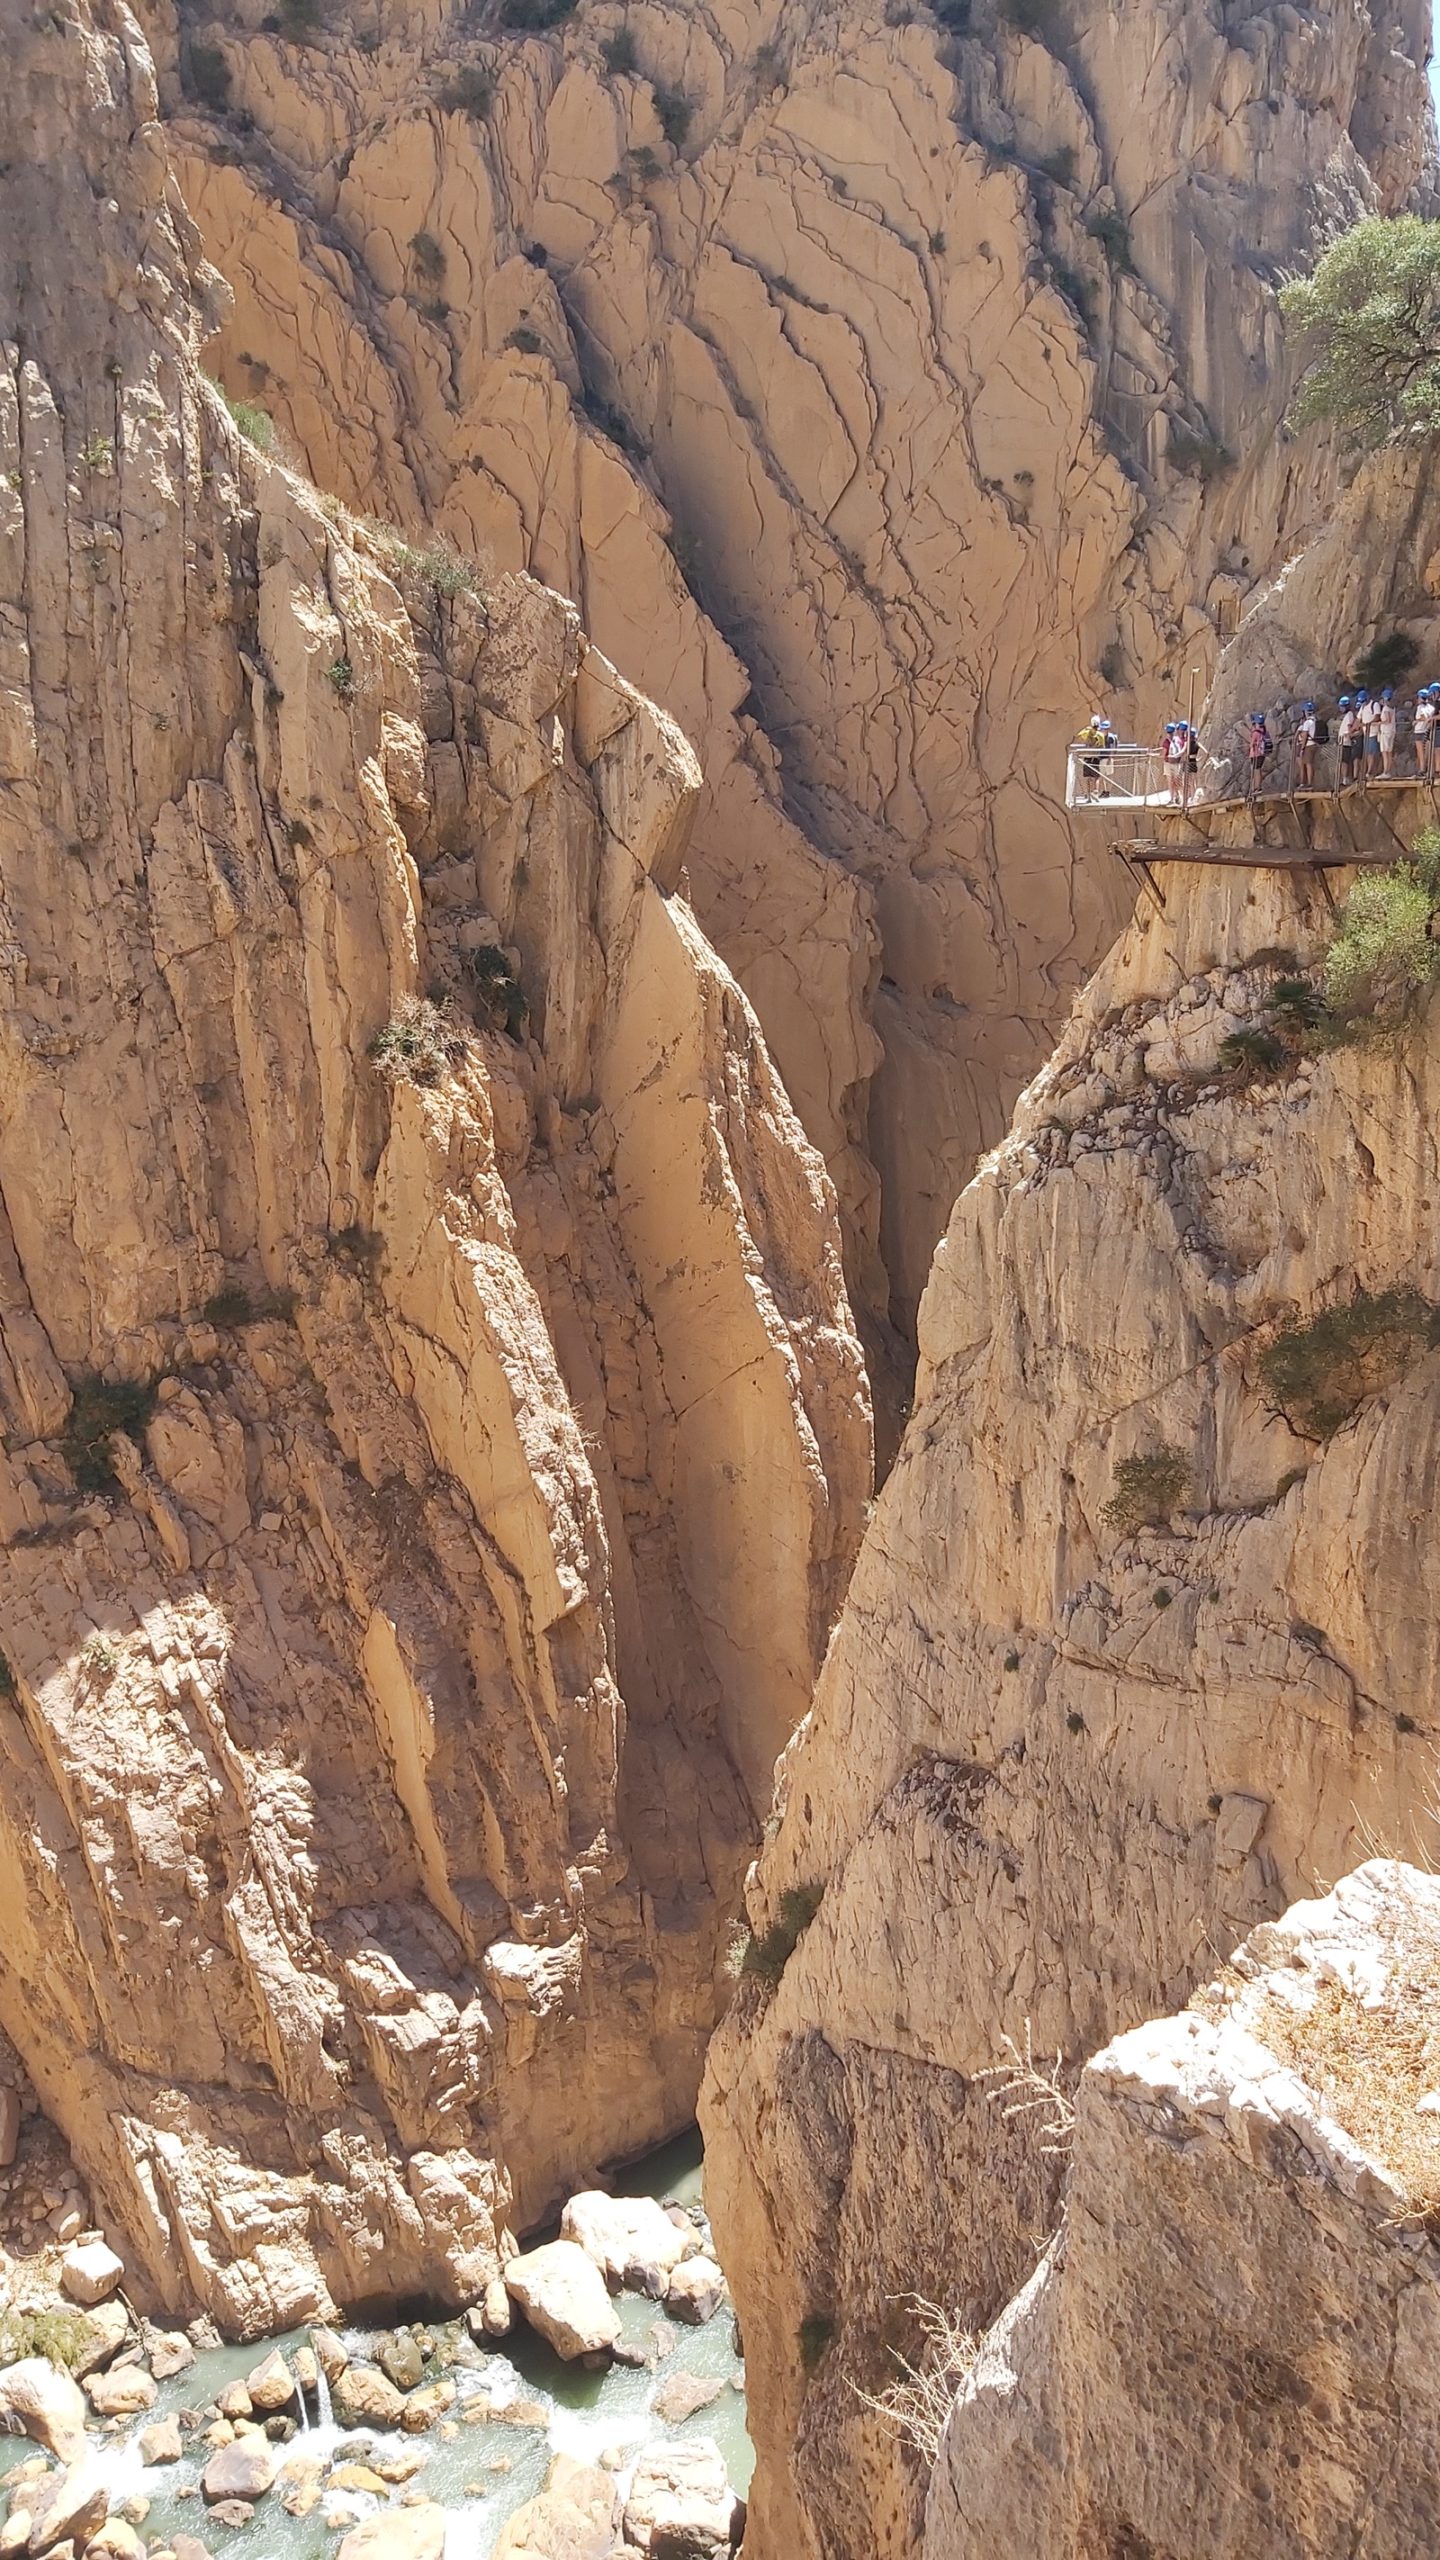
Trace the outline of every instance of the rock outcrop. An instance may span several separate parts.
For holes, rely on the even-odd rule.
[[[141,2297],[253,2335],[344,2299],[479,2296],[525,2223],[604,2158],[647,2145],[690,2111],[736,1883],[843,1590],[869,1484],[868,1397],[841,1279],[834,1195],[777,1082],[750,1010],[674,892],[699,778],[686,741],[587,642],[573,607],[520,577],[477,583],[382,551],[237,433],[197,368],[201,329],[224,305],[169,166],[148,51],[120,0],[28,20],[9,45],[0,174],[0,866],[0,1408],[0,2019],[66,2136]]]
[[[1175,2560],[1249,2560],[1259,2552],[1336,2560],[1358,2549],[1393,2560],[1433,2547],[1440,2532],[1440,2400],[1434,2387],[1440,2331],[1440,2256],[1433,2231],[1440,2180],[1435,1993],[1440,1977],[1440,1884],[1408,1867],[1374,1864],[1247,1939],[1223,1980],[1182,2015],[1132,2030],[1096,2057],[1080,2077],[1065,2228],[1018,2299],[983,2343],[945,2431],[927,2506],[923,2560],[1101,2560],[1116,2552],[1163,2551]]]
[[[184,10],[149,0],[190,203],[236,299],[215,358],[229,392],[269,409],[323,486],[415,534],[430,521],[577,596],[599,645],[698,740],[706,779],[688,860],[699,915],[755,1001],[793,1100],[840,1188],[857,1302],[908,1327],[954,1196],[1119,920],[1113,877],[1074,841],[1059,804],[1062,734],[1100,693],[1145,737],[1215,650],[1330,478],[1268,438],[1286,392],[1274,281],[1355,210],[1404,203],[1425,170],[1425,0],[1247,14],[1192,0],[1097,12],[1067,4],[946,10],[944,28],[915,7],[586,5],[537,36],[415,1],[336,0],[276,14],[254,0]]]
[[[867,2405],[918,2346],[915,2295],[979,2330],[1024,2283],[1053,2225],[1059,2165],[992,2072],[1012,2045],[1075,2067],[1117,2033],[1180,2003],[1240,1936],[1384,1841],[1402,1855],[1424,1845],[1440,1666],[1428,1581],[1440,1390],[1431,1313],[1440,1296],[1435,1216],[1440,1027],[1433,1010],[1402,1039],[1261,1063],[1221,1062],[1220,1041],[1260,1019],[1278,974],[1314,960],[1334,925],[1315,876],[1160,868],[1164,914],[1147,897],[995,1151],[957,1205],[924,1301],[916,1411],[870,1527],[807,1723],[781,1766],[781,1820],[749,1894],[755,1938],[739,1998],[713,2046],[705,2100],[710,2208],[742,2324],[758,2460],[746,2542],[757,2560],[837,2560],[915,2547],[924,2472]],[[1327,1374],[1329,1332],[1308,1327],[1358,1292],[1398,1294],[1402,1318],[1386,1359]],[[1340,1407],[1317,1426],[1313,1400],[1279,1398],[1261,1363],[1285,1323]]]

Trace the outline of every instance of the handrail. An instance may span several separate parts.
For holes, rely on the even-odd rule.
[[[1139,806],[1167,805],[1169,799],[1163,759],[1155,748],[1119,741],[1105,747],[1075,742],[1068,748],[1065,804],[1068,809],[1122,805]]]
[[[1205,754],[1195,775],[1168,763],[1159,749],[1123,742],[1096,748],[1075,741],[1067,750],[1065,807],[1075,811],[1237,805],[1339,797],[1376,788],[1435,788],[1440,782],[1440,742],[1422,751],[1411,741],[1402,741],[1394,754],[1397,766],[1417,766],[1384,775],[1373,758],[1342,780],[1338,741],[1316,746],[1311,752],[1308,780],[1297,740],[1285,738],[1256,773],[1243,755],[1221,758]]]

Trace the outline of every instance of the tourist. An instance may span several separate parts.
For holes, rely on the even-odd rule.
[[[1106,745],[1108,731],[1107,724],[1102,714],[1096,711],[1075,743],[1081,748],[1092,751],[1082,755],[1081,772],[1081,798],[1086,801],[1096,800],[1101,794],[1103,785],[1102,768],[1097,751]]]
[[[1393,688],[1386,688],[1381,696],[1376,727],[1376,732],[1382,777],[1388,779],[1393,777],[1397,722]]]
[[[1185,806],[1189,805],[1196,793],[1201,743],[1198,731],[1192,723],[1182,724],[1186,745],[1186,780],[1184,792]]]
[[[1328,750],[1331,744],[1331,721],[1325,710],[1316,710],[1315,715],[1315,729],[1314,746],[1317,752],[1314,759],[1315,768],[1323,777],[1326,761],[1318,751]],[[1318,787],[1324,788],[1323,778]]]
[[[1272,751],[1272,744],[1265,715],[1261,710],[1251,715],[1248,745],[1249,796],[1253,798],[1259,790],[1265,765]]]
[[[1423,784],[1429,782],[1435,750],[1435,686],[1423,683],[1414,699],[1414,768]]]
[[[1339,702],[1339,717],[1337,728],[1339,751],[1339,788],[1347,788],[1354,783],[1360,752],[1360,729],[1357,714],[1350,696],[1342,695]]]
[[[1294,733],[1294,787],[1307,792],[1314,787],[1315,751],[1317,739],[1317,722],[1314,704],[1308,702],[1302,706],[1302,715]]]
[[[1171,722],[1166,725],[1162,749],[1170,805],[1179,806],[1182,802],[1187,755],[1188,735],[1186,723]]]
[[[1366,693],[1361,697],[1360,720],[1363,743],[1363,778],[1366,785],[1378,775],[1380,763],[1380,737],[1381,703],[1377,693]]]

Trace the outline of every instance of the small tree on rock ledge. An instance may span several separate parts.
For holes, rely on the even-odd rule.
[[[1333,421],[1352,444],[1371,448],[1409,430],[1440,431],[1440,222],[1409,216],[1365,219],[1330,245],[1309,278],[1292,281],[1281,290],[1280,305],[1288,330],[1300,340],[1308,362],[1288,416],[1294,426]]]

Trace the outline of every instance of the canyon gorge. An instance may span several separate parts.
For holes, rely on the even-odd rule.
[[[1440,2185],[1435,1613],[1427,1601],[1440,1415],[1440,1031],[1419,1000],[1372,1037],[1333,1035],[1324,992],[1360,821],[1340,798],[1263,821],[1265,840],[1337,866],[1256,867],[1253,810],[1197,810],[1140,874],[1065,797],[1065,745],[1094,703],[1142,740],[1193,702],[1219,755],[1253,704],[1319,693],[1386,636],[1440,678],[1440,471],[1420,434],[1364,458],[1286,422],[1297,370],[1277,291],[1350,224],[1439,202],[1424,5],[774,0],[5,0],[0,296],[0,2361],[10,2560],[230,2560],[283,2504],[302,2560],[347,2530],[346,2560],[714,2560],[743,2534],[749,2560],[1177,2560],[1420,2551],[1434,2540]],[[465,2480],[445,2446],[535,2426],[531,2334],[634,2404]],[[624,2214],[607,2190],[699,2109],[707,2182]],[[709,2429],[737,2375],[729,2287],[757,2467],[742,2510]],[[1362,822],[1423,869],[1433,794],[1410,786]],[[204,2418],[203,2545],[155,2485]]]

